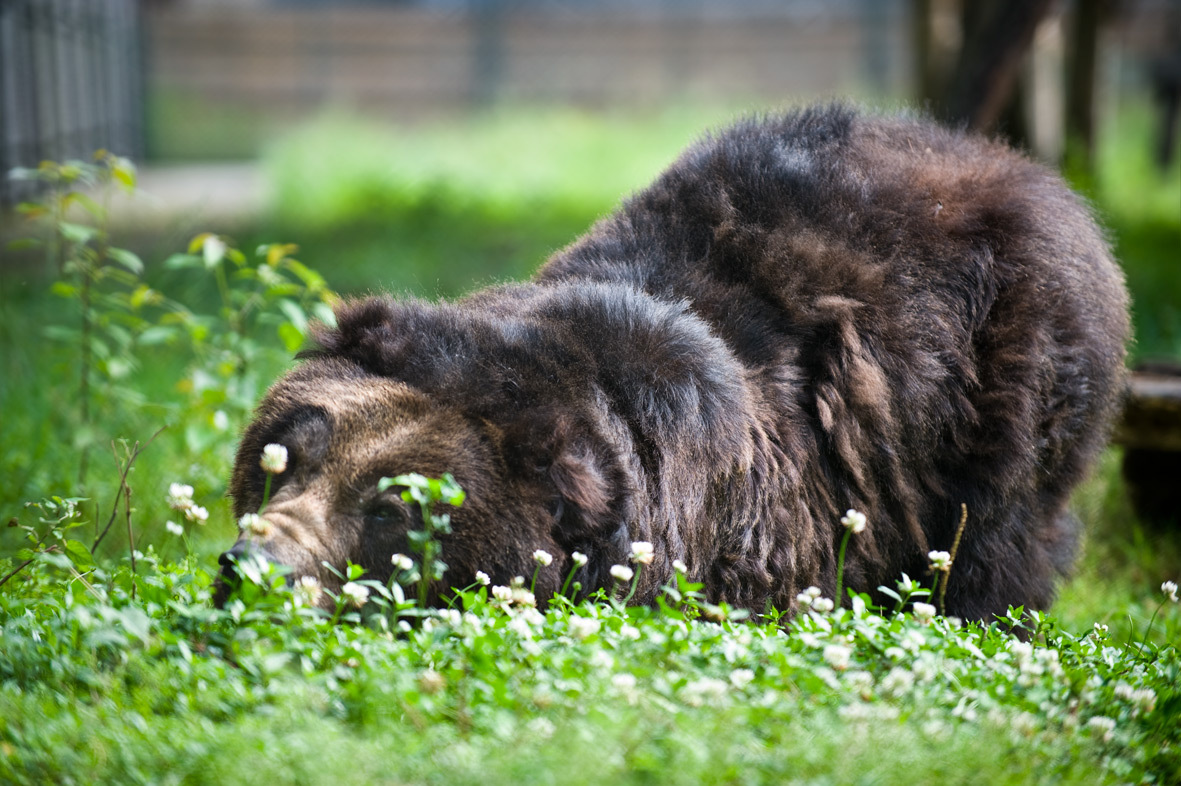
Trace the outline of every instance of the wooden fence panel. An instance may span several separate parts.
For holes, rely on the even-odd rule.
[[[100,147],[135,159],[143,153],[143,92],[141,88],[140,26],[137,0],[2,0],[0,8],[0,203],[13,203],[31,192],[32,184],[10,181],[6,173],[15,166],[35,167],[41,160],[87,159]]]

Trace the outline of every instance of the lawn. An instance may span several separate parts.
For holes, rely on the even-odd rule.
[[[0,579],[28,562],[0,587],[0,782],[293,783],[722,782],[881,783],[1168,783],[1181,781],[1181,609],[1160,585],[1181,576],[1178,533],[1142,526],[1130,511],[1112,448],[1074,501],[1086,529],[1085,552],[1050,616],[975,625],[913,611],[883,615],[859,602],[833,611],[821,603],[792,621],[741,619],[741,611],[712,606],[681,579],[668,587],[659,608],[626,608],[611,597],[535,610],[524,591],[470,587],[449,611],[423,612],[391,586],[365,585],[371,603],[358,610],[342,595],[332,616],[315,612],[265,572],[223,611],[209,601],[216,554],[235,538],[224,490],[236,435],[268,381],[281,371],[331,292],[349,293],[378,288],[448,297],[492,281],[522,277],[659,170],[721,112],[668,111],[636,117],[535,111],[487,115],[438,127],[398,130],[335,115],[297,129],[271,147],[265,162],[277,198],[260,225],[236,238],[203,237],[167,258],[123,256],[84,293],[85,267],[59,272],[41,247],[12,253],[0,274],[1,511],[12,526],[0,531]],[[1119,116],[1086,186],[1125,266],[1136,305],[1137,355],[1181,357],[1181,167],[1162,175],[1148,165],[1147,117],[1133,108]],[[101,225],[102,205],[67,227],[65,242],[98,249],[84,227]],[[168,506],[169,484],[187,483],[207,519]],[[113,237],[111,243],[144,253],[151,241]],[[85,358],[91,371],[84,409],[79,368]],[[86,330],[79,315],[86,297],[96,318]],[[138,441],[143,451],[119,482]]]

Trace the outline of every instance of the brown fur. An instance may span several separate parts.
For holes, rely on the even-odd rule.
[[[869,528],[850,542],[845,585],[870,592],[906,573],[926,576],[926,551],[950,547],[962,502],[970,516],[947,592],[947,613],[984,619],[1015,604],[1044,609],[1052,600],[1054,575],[1070,565],[1077,533],[1066,499],[1104,443],[1120,386],[1128,327],[1123,280],[1086,207],[1050,172],[1001,145],[912,119],[871,117],[833,105],[743,122],[692,147],[655,182],[546,264],[532,282],[486,289],[454,304],[370,298],[346,304],[301,365],[272,387],[242,441],[232,487],[237,514],[258,509],[263,483],[257,459],[266,442],[285,443],[294,457],[267,511],[279,533],[262,545],[280,561],[332,583],[318,562],[357,561],[383,580],[412,520],[393,492],[377,495],[376,479],[405,472],[453,473],[469,494],[443,544],[447,584],[466,585],[482,569],[499,582],[532,573],[531,553],[540,547],[556,555],[537,585],[543,600],[559,586],[577,549],[591,558],[577,576],[586,590],[609,585],[610,565],[626,562],[631,540],[654,542],[657,560],[643,571],[636,602],[650,602],[679,558],[711,598],[753,608],[793,609],[797,592],[811,584],[833,593],[840,514],[850,506],[868,513]]]

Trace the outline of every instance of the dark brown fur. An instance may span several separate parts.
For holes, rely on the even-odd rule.
[[[578,577],[586,589],[609,585],[610,565],[626,562],[630,541],[654,542],[657,560],[643,571],[636,602],[650,602],[679,558],[712,598],[751,608],[793,609],[797,592],[811,584],[833,593],[840,516],[847,507],[867,512],[870,527],[850,542],[845,585],[868,592],[907,573],[925,577],[928,549],[950,549],[962,502],[970,514],[946,597],[947,612],[985,619],[1013,604],[1042,609],[1052,601],[1054,577],[1071,563],[1077,537],[1067,498],[1104,443],[1121,383],[1128,328],[1123,280],[1086,207],[1051,172],[1001,145],[911,119],[871,117],[837,105],[743,122],[692,147],[655,182],[546,264],[532,282],[486,289],[452,305],[369,297],[339,308],[337,329],[319,331],[317,349],[270,391],[242,442],[232,489],[238,515],[258,508],[263,485],[257,458],[266,442],[286,443],[294,456],[267,511],[278,533],[263,544],[276,558],[331,583],[319,561],[361,563],[379,580],[389,575],[389,554],[404,550],[410,514],[392,493],[377,495],[376,479],[405,472],[453,473],[470,495],[443,544],[448,584],[465,585],[482,569],[498,582],[533,573],[532,552],[541,547],[557,557],[539,578],[539,596],[549,596],[572,567],[572,551],[591,557]]]

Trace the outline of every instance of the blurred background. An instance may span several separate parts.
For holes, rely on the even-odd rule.
[[[1181,57],[1181,3],[1174,0],[383,0],[4,0],[0,5],[0,170],[89,155],[103,147],[141,164],[140,199],[113,211],[144,242],[172,243],[197,229],[298,241],[341,289],[389,285],[452,295],[488,278],[525,275],[553,248],[571,238],[630,190],[642,185],[701,131],[736,115],[823,98],[850,98],[878,107],[909,106],[1010,140],[1059,167],[1108,214],[1119,243],[1135,257],[1157,227],[1127,225],[1177,222],[1175,161]],[[1177,315],[1166,308],[1151,324],[1140,322],[1142,351],[1177,354]],[[37,186],[5,180],[0,200],[12,207]],[[1159,293],[1160,274],[1133,263],[1133,284]],[[449,227],[448,238],[423,238],[431,221]]]
[[[0,0],[0,171],[71,159],[90,160],[98,148],[129,157],[139,167],[136,192],[103,200],[103,234],[143,260],[143,285],[195,304],[218,301],[212,283],[191,283],[169,259],[201,231],[215,233],[250,256],[258,245],[283,242],[340,294],[386,289],[430,297],[451,297],[492,282],[523,277],[656,174],[702,132],[744,114],[836,97],[887,110],[905,108],[1008,139],[1062,172],[1094,205],[1124,266],[1135,301],[1135,359],[1181,360],[1181,167],[1177,137],[1181,71],[1181,0],[90,0]],[[0,178],[0,411],[4,412],[0,503],[9,506],[72,486],[93,493],[97,469],[76,470],[76,454],[113,437],[144,439],[163,421],[175,424],[162,439],[151,483],[188,479],[225,530],[233,529],[222,500],[234,436],[265,384],[290,363],[290,336],[251,363],[253,376],[227,370],[239,388],[202,383],[191,362],[158,332],[126,339],[126,364],[97,359],[96,410],[75,416],[77,341],[53,325],[73,323],[78,290],[65,288],[42,247],[10,242],[44,232],[33,206],[47,196],[44,182]],[[1087,492],[1093,518],[1109,531],[1127,527],[1116,453],[1105,459],[1104,481]]]

